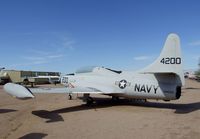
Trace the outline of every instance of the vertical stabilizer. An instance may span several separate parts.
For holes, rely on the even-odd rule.
[[[182,66],[182,60],[180,44],[180,40],[178,35],[171,33],[173,34],[169,34],[167,38],[161,53],[159,57],[150,65],[141,71],[143,73],[151,73],[156,74],[156,73],[160,74],[165,73],[172,73],[177,75],[180,80],[179,81],[180,85],[184,85],[185,82],[184,79],[183,71]]]

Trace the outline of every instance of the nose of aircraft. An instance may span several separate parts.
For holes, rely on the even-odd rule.
[[[68,76],[63,76],[61,79],[61,83],[63,84],[67,84],[68,82]]]
[[[66,86],[68,86],[74,84],[75,80],[74,76],[68,75],[67,76],[63,76],[61,79],[61,83]]]

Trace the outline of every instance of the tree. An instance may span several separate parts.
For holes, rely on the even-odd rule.
[[[199,68],[195,73],[195,75],[200,76],[200,57],[199,60],[198,64]]]

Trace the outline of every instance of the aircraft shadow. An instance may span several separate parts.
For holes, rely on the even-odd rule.
[[[41,118],[48,119],[46,122],[47,123],[53,122],[64,121],[64,120],[61,115],[58,115],[60,114],[53,111],[41,110],[37,110],[39,111],[32,111],[32,114],[37,116]]]
[[[8,109],[0,109],[0,114],[12,112],[16,111],[18,110]]]
[[[192,87],[188,87],[183,89],[184,91],[184,89],[189,90],[199,90],[200,88]]]
[[[48,135],[49,134],[39,133],[31,133],[27,134],[19,138],[20,139],[41,139]]]
[[[200,109],[200,102],[191,103],[185,104],[181,104],[165,103],[149,102],[145,103],[147,104],[139,104],[136,106],[147,107],[155,108],[170,109],[175,110],[174,113],[179,114],[185,114],[190,113],[194,111],[196,111]]]
[[[65,113],[81,111],[89,110],[94,109],[94,110],[102,108],[117,106],[131,106],[146,107],[162,109],[170,109],[175,110],[174,113],[177,114],[185,114],[190,113],[194,111],[196,111],[200,109],[200,102],[191,103],[185,104],[178,104],[168,103],[150,102],[131,101],[123,99],[122,99],[118,101],[112,101],[109,99],[102,98],[104,99],[99,98],[96,100],[95,98],[96,103],[95,103],[90,106],[88,106],[84,104],[76,106],[54,110],[53,111],[41,110],[32,111],[32,114],[42,118],[47,119],[46,123],[62,121],[64,121],[64,120],[60,114]]]

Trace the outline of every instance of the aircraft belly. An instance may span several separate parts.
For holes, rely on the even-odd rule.
[[[133,98],[148,99],[165,99],[163,100],[167,99],[165,100],[171,100],[175,99],[175,98],[174,94],[166,94],[168,95],[160,94],[155,95],[142,93],[139,94],[134,92],[132,93],[126,93],[123,95],[124,97]]]
[[[162,99],[171,100],[176,99],[175,94],[175,86],[169,85],[159,85],[161,84],[157,85],[156,84],[154,85],[147,85],[143,84],[141,85],[135,84],[135,85],[130,87],[125,90],[124,91],[124,96],[126,97],[146,99]]]

